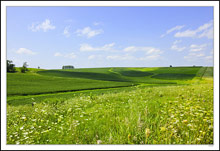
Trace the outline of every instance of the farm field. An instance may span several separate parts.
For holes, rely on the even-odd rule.
[[[125,68],[113,67],[111,68],[87,68],[68,70],[31,70],[26,73],[7,73],[7,144],[213,144],[213,67],[178,67],[136,68]]]

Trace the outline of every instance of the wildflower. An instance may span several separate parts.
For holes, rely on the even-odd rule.
[[[188,128],[189,127],[193,126],[191,124],[187,124]]]
[[[185,123],[189,122],[186,120],[181,121],[184,123]]]
[[[131,134],[128,134],[128,140],[130,140],[131,136]]]
[[[207,122],[207,119],[203,119],[203,122]]]
[[[103,142],[101,140],[97,140],[97,144],[101,144]]]
[[[211,125],[207,128],[209,129],[213,129],[213,126]]]
[[[166,128],[164,127],[160,127],[160,129],[162,132],[166,130]]]
[[[150,134],[150,129],[146,128],[145,130],[145,134],[147,138]]]

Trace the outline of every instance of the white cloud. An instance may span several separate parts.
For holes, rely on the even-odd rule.
[[[134,46],[130,46],[125,48],[124,47],[123,51],[128,52],[135,53],[133,52],[141,51],[145,53],[143,56],[144,57],[137,58],[135,59],[143,61],[150,60],[156,60],[160,58],[161,56],[159,55],[163,53],[160,49],[152,47],[140,47]]]
[[[109,43],[111,44],[107,44],[101,47],[92,47],[91,45],[87,44],[81,44],[80,49],[80,51],[109,51],[113,50],[113,45],[114,47],[115,43]]]
[[[64,54],[57,52],[53,55],[56,57],[63,57],[72,59],[76,58],[75,52],[74,54],[73,52],[71,53]]]
[[[196,29],[194,30],[192,30],[188,29],[182,32],[178,32],[173,36],[178,37],[191,37],[198,38],[207,37],[208,39],[212,39],[213,37],[213,21],[211,20],[210,22],[206,23],[203,25],[202,25]]]
[[[179,30],[180,30],[186,25],[180,25],[176,26],[166,31],[166,33],[161,35],[160,37],[162,38],[167,35],[174,31]]]
[[[36,53],[31,50],[30,50],[26,48],[20,48],[15,52],[18,54],[24,54],[31,55],[35,55]]]
[[[61,53],[57,52],[53,55],[57,57],[59,56],[63,56]]]
[[[197,45],[195,44],[191,44],[193,45],[190,45],[190,50],[191,52],[195,52],[203,50],[207,47],[207,44]]]
[[[130,46],[125,48],[124,47],[123,51],[128,52],[130,52],[143,51],[147,54],[158,53],[162,53],[161,50],[153,47],[142,47]]]
[[[127,52],[134,52],[138,50],[137,47],[133,46],[131,46],[124,48],[124,51]]]
[[[195,37],[196,35],[196,31],[191,30],[187,30],[182,32],[178,32],[173,36],[178,37]]]
[[[41,23],[37,23],[36,25],[36,23],[32,23],[32,24],[33,25],[28,28],[34,32],[42,30],[45,32],[49,30],[52,30],[56,28],[55,26],[51,24],[49,19],[46,19],[45,21]]]
[[[213,28],[209,28],[211,29],[206,30],[202,33],[199,35],[197,36],[200,38],[207,37],[209,39],[213,39],[214,32],[213,34],[214,31]]]
[[[103,31],[102,29],[94,30],[93,31],[90,27],[86,27],[82,29],[77,29],[75,33],[79,36],[87,36],[85,37],[90,38],[100,34],[104,32]]]
[[[63,32],[63,35],[67,36],[65,37],[70,37],[70,35],[69,30],[70,26],[66,26]]]
[[[176,45],[181,42],[181,40],[177,40],[175,41],[174,41],[172,46],[171,47],[172,50],[175,50],[180,52],[184,50],[185,49],[187,48],[185,47],[180,47]]]
[[[144,49],[143,48],[144,52],[145,50],[147,55],[152,54],[161,54],[163,52],[161,50],[156,48],[151,47],[149,48]]]

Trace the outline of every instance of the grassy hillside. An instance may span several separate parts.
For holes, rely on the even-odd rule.
[[[89,95],[83,94],[69,98],[54,98],[50,99],[44,98],[42,102],[34,105],[29,104],[16,106],[10,105],[7,106],[7,143],[10,144],[213,144],[213,83],[210,81],[209,83],[192,85],[178,86],[150,87],[142,87],[129,91],[123,91],[115,93],[109,93]]]
[[[136,85],[141,83],[156,84],[172,84],[183,83],[187,80],[192,80],[196,75],[200,68],[196,67],[192,67],[176,68],[171,68],[100,68],[84,69],[62,70],[47,70],[31,69],[26,73],[7,73],[7,96],[18,95],[28,95],[59,92],[72,91],[101,88],[107,88]]]
[[[62,70],[30,70],[26,73],[7,73],[7,144],[213,144],[213,67],[173,67],[171,68],[105,68]]]
[[[82,90],[100,88],[116,87],[123,86],[128,86],[133,84],[126,82],[102,81],[87,79],[86,79],[64,78],[52,76],[42,76],[38,74],[25,73],[7,73],[7,94],[8,96],[15,95],[23,95],[40,94],[47,93],[62,92],[71,91]]]

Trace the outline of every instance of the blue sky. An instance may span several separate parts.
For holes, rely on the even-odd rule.
[[[35,68],[39,66],[45,69],[60,69],[64,65],[72,65],[78,68],[107,67],[159,67],[172,65],[175,66],[189,66],[194,65],[213,66],[213,7],[7,7],[7,59],[11,60],[18,66],[22,66],[23,62],[27,62],[29,66]]]

